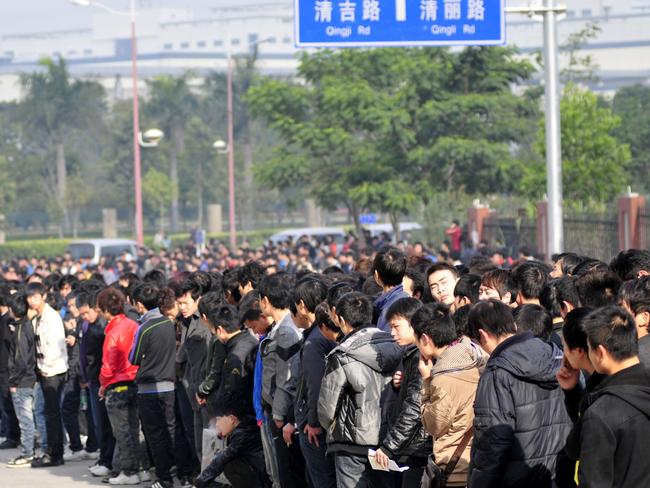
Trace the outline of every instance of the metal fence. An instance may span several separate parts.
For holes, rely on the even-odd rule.
[[[616,215],[604,214],[581,214],[564,216],[564,248],[568,251],[596,258],[608,262],[619,252],[618,220]]]
[[[517,256],[521,247],[527,247],[534,253],[537,248],[536,221],[521,217],[509,218],[493,217],[485,220],[483,231],[484,238],[494,247],[505,248],[508,253],[513,256]]]
[[[647,249],[650,244],[650,203],[639,211],[639,246],[643,249]]]

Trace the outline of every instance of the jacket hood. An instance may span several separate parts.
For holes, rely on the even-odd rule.
[[[505,340],[494,350],[487,363],[486,369],[502,368],[520,380],[535,384],[552,389],[558,386],[556,374],[561,365],[563,353],[555,344],[547,343],[537,338],[530,332],[526,331],[515,335]]]
[[[629,404],[650,418],[650,370],[646,369],[642,364],[638,364],[609,377],[605,378],[589,397],[589,403],[593,404],[597,398],[607,395],[614,396]]]
[[[374,327],[364,327],[353,332],[347,336],[341,344],[334,349],[333,353],[338,351],[342,355],[347,356],[352,360],[361,362],[370,368],[382,374],[393,372],[397,368],[402,357],[403,350],[393,339],[390,334]]]
[[[433,375],[439,374],[452,371],[458,371],[476,368],[480,369],[485,366],[486,358],[479,347],[474,345],[468,338],[464,337],[445,350],[435,363],[432,370]]]

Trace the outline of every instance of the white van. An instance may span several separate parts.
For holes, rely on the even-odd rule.
[[[339,227],[307,227],[303,228],[288,229],[277,233],[271,236],[269,239],[275,245],[291,239],[294,243],[303,236],[306,236],[311,239],[315,239],[319,242],[323,242],[326,237],[330,237],[338,244],[343,244],[346,234],[343,228]]]
[[[126,251],[135,259],[137,255],[137,244],[134,240],[120,239],[90,239],[86,240],[76,240],[72,242],[67,246],[66,251],[70,253],[73,259],[76,260],[83,258],[91,258],[93,264],[98,264],[101,257],[119,257]]]
[[[364,225],[363,227],[370,232],[371,236],[374,237],[378,236],[383,233],[387,233],[393,239],[393,229],[392,224],[388,223],[380,223],[378,224],[374,224]],[[415,222],[399,222],[400,239],[404,239],[404,233],[422,229],[422,227],[419,223]]]

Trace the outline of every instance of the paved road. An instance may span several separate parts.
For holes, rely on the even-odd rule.
[[[100,478],[95,478],[89,473],[88,467],[96,461],[71,462],[59,467],[34,469],[30,467],[24,468],[8,468],[5,462],[19,455],[18,450],[0,450],[0,488],[30,488],[95,487],[100,486],[107,487],[111,486],[102,482]],[[135,485],[141,488],[150,486],[152,482]]]

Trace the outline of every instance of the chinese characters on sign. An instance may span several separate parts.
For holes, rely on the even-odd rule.
[[[504,44],[504,0],[295,0],[295,17],[296,45],[301,46],[398,46],[476,44]]]

